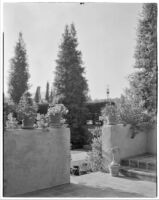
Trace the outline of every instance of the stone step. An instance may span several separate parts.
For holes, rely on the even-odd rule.
[[[156,171],[157,167],[156,157],[152,155],[139,155],[141,156],[132,157],[124,159],[122,159],[120,163],[122,167],[123,166],[128,167],[141,169],[145,170]]]
[[[134,178],[138,178],[138,179],[150,181],[155,182],[157,181],[157,175],[156,171],[152,170],[151,171],[149,170],[144,170],[137,168],[133,168],[129,167],[121,166],[120,171],[120,173],[124,175],[125,176]]]

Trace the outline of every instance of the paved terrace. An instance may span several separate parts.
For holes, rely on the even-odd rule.
[[[80,149],[76,149],[78,150],[72,150],[71,153],[71,164],[72,166],[81,164],[81,163],[85,162],[86,158],[87,160],[88,154],[87,155],[88,151]]]
[[[148,198],[156,197],[156,183],[153,182],[143,181],[136,179],[131,179],[123,177],[111,177],[110,174],[99,172],[94,172],[96,173],[92,173],[80,176],[71,176],[71,184],[67,184],[47,189],[37,191],[29,193],[23,195],[19,195],[19,197],[70,197],[74,198],[79,197],[130,197],[134,198],[141,197],[150,197]]]
[[[94,172],[96,173],[85,174],[87,175],[75,176],[71,176],[70,182],[72,183],[68,184],[67,184],[54,187],[33,192],[21,195],[17,195],[20,197],[69,197],[73,198],[80,197],[115,197],[129,197],[134,198],[143,197],[141,198],[147,197],[151,198],[156,197],[156,183],[152,182],[139,180],[140,179],[129,178],[122,176],[117,177],[113,177],[109,174],[100,172]],[[80,150],[75,150],[71,151],[71,164],[74,164],[73,165],[82,163],[87,157],[88,156],[86,151],[84,150],[78,149]]]

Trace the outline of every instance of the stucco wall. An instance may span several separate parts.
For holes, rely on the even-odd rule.
[[[130,125],[124,126],[121,124],[117,124],[119,125],[104,125],[102,131],[102,143],[103,155],[105,160],[105,164],[108,164],[111,160],[111,155],[108,151],[111,147],[115,147],[115,146],[119,147],[120,151],[119,152],[115,154],[116,160],[118,161],[123,158],[125,158],[131,156],[138,155],[146,152],[147,150],[147,136],[146,134],[142,132],[136,135],[135,138],[131,139]]]
[[[4,196],[10,196],[24,193],[59,185],[71,182],[70,181],[70,132],[68,128],[62,128],[54,129],[50,128],[49,131],[45,132],[41,130],[9,130],[4,132],[4,170]]]
[[[154,126],[154,128],[148,131],[147,132],[147,152],[154,154],[157,154],[157,126]]]

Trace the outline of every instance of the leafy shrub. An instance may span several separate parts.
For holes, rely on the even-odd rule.
[[[47,114],[48,109],[49,105],[48,103],[40,103],[42,104],[38,104],[38,108],[37,113],[41,114],[45,114],[43,115]]]
[[[70,127],[71,137],[72,149],[76,149],[84,147],[83,146],[83,141],[82,132],[82,128],[76,128]]]
[[[87,161],[91,169],[91,171],[95,172],[96,171],[106,171],[105,167],[104,166],[102,152],[102,132],[101,128],[96,128],[95,130],[94,128],[94,132],[93,137],[94,135],[92,142],[91,147],[92,145],[92,149],[89,153],[88,152],[89,156]]]
[[[4,102],[3,108],[3,112],[6,116],[10,113],[13,113],[13,116],[16,117],[17,115],[16,109],[16,105],[14,103],[10,102]]]
[[[90,167],[92,171],[101,171],[102,169],[102,144],[101,137],[97,137],[99,138],[94,138],[91,147],[92,145],[92,150],[89,154],[88,162],[90,163]]]
[[[132,139],[139,131],[143,131],[147,129],[152,127],[153,123],[153,121],[151,117],[145,110],[143,107],[143,105],[141,99],[133,94],[130,90],[127,90],[125,96],[121,96],[121,99],[118,107],[118,111],[120,120],[123,124],[129,124],[131,125],[132,135]]]
[[[11,112],[13,116],[15,118],[17,118],[16,105],[12,102],[4,102],[3,105],[3,126],[5,129],[6,125],[6,121],[8,120],[8,116]]]
[[[87,126],[81,126],[83,127],[76,128],[72,128],[71,126],[70,130],[71,128],[71,138],[72,148],[74,149],[78,148],[82,148],[84,146],[82,145],[87,145],[91,144],[92,140],[92,133],[88,130]]]
[[[62,104],[56,104],[51,106],[50,104],[48,111],[48,113],[46,114],[51,115],[56,115],[57,114],[66,115],[68,111],[66,107]]]
[[[34,116],[34,118],[37,114],[37,107],[33,102],[33,101],[29,92],[25,92],[22,96],[17,107],[18,118],[19,120],[23,120],[25,116],[30,117],[30,116]]]

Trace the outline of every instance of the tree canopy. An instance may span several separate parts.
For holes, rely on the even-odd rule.
[[[121,98],[119,109],[120,117],[121,121],[132,125],[133,132],[136,134],[139,130],[146,130],[152,127],[153,124],[156,123],[157,115],[157,4],[153,3],[147,3],[143,4],[143,8],[142,13],[139,20],[137,31],[137,41],[134,58],[135,56],[135,72],[130,75],[129,78],[130,84],[130,88],[126,89],[125,94]]]
[[[139,21],[137,32],[137,42],[135,54],[135,66],[136,72],[130,76],[130,82],[131,88],[134,92],[133,93],[141,98],[143,105],[144,110],[148,112],[150,114],[154,116],[156,116],[157,108],[157,4],[153,3],[147,3],[143,5],[143,9],[141,17]]]

